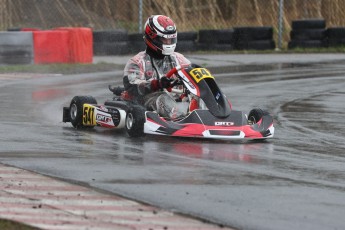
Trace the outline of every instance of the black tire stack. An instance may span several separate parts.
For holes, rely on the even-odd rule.
[[[268,50],[275,49],[275,43],[273,39],[273,27],[261,26],[263,27],[235,27],[234,30],[233,43],[234,41],[234,48],[237,50]]]
[[[0,32],[0,65],[3,64],[34,64],[33,37],[32,32],[19,33],[21,32],[14,32],[15,30],[10,31],[12,32]]]
[[[133,33],[128,35],[128,39],[129,43],[128,44],[129,48],[128,52],[132,54],[135,54],[146,49],[146,44],[145,44],[143,36],[144,36],[143,33]]]
[[[324,19],[308,19],[304,20],[296,20],[292,21],[292,30],[290,33],[290,40],[288,44],[288,49],[299,48],[318,48],[327,47],[327,42],[326,23]]]
[[[201,50],[210,51],[208,50],[222,51],[233,50],[234,46],[233,45],[233,40],[234,30],[232,29],[224,29],[222,30],[199,30],[198,35],[198,42],[197,49]]]
[[[97,31],[93,31],[93,46],[94,54],[97,55],[119,55],[128,53],[129,46],[128,45],[128,34],[126,30],[119,29],[119,30]]]
[[[345,46],[345,27],[333,27],[327,29],[328,45],[330,47],[334,47]]]
[[[196,43],[198,35],[198,32],[194,31],[189,31],[187,32],[178,32],[177,38],[177,42],[176,51],[179,52],[192,52],[197,50],[197,43]]]

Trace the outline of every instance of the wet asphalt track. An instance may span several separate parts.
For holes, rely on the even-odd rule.
[[[345,203],[345,127],[344,123],[345,97],[345,57],[337,56],[332,62],[332,56],[311,56],[309,64],[309,56],[291,61],[282,56],[264,61],[257,55],[258,63],[246,63],[230,55],[220,58],[234,60],[225,67],[212,69],[225,94],[232,100],[233,108],[249,112],[251,108],[258,107],[268,110],[274,115],[276,126],[275,138],[263,143],[240,141],[229,142],[147,136],[140,139],[131,139],[122,131],[98,129],[83,131],[73,129],[71,125],[62,123],[62,107],[67,106],[74,95],[94,95],[100,104],[112,95],[106,90],[109,83],[122,84],[121,71],[93,74],[66,76],[53,75],[37,76],[18,75],[16,80],[10,80],[4,75],[0,76],[1,118],[1,139],[0,162],[45,174],[74,181],[161,207],[166,209],[188,214],[239,229],[344,229]],[[208,63],[206,58],[193,56],[198,64]]]

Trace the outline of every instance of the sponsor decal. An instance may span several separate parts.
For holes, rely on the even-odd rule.
[[[171,34],[173,35],[169,35],[163,36],[166,38],[176,38],[178,36],[175,34]]]
[[[215,126],[233,126],[234,124],[234,122],[219,121],[216,121],[215,124]]]
[[[192,83],[188,81],[189,82],[187,82],[189,86],[193,89],[195,89],[195,87]]]
[[[101,114],[97,114],[96,116],[96,120],[97,122],[101,122],[108,123],[112,121],[112,118],[108,116]]]
[[[175,27],[170,25],[166,27],[166,30],[169,31],[173,31]]]
[[[120,111],[117,109],[108,109],[108,111],[111,115],[112,121],[114,125],[114,126],[118,126],[121,120],[121,118]]]
[[[218,92],[215,98],[216,98],[217,101],[220,97],[221,95],[221,94]]]

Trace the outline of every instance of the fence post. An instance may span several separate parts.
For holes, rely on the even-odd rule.
[[[139,21],[138,26],[139,24],[138,33],[140,33],[142,32],[142,20],[143,4],[143,0],[139,0]]]
[[[283,35],[282,37],[283,29],[283,20],[284,14],[283,16],[284,12],[283,10],[284,8],[284,0],[279,0],[279,11],[278,28],[278,49],[281,50],[282,48],[282,43]]]

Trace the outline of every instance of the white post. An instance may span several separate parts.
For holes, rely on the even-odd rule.
[[[139,24],[138,32],[141,33],[142,31],[142,19],[143,5],[143,0],[139,0],[139,21],[138,26]]]
[[[278,23],[278,49],[281,50],[282,48],[282,43],[283,35],[282,37],[283,29],[283,25],[284,9],[284,0],[279,0],[279,14],[278,18],[279,16]]]

